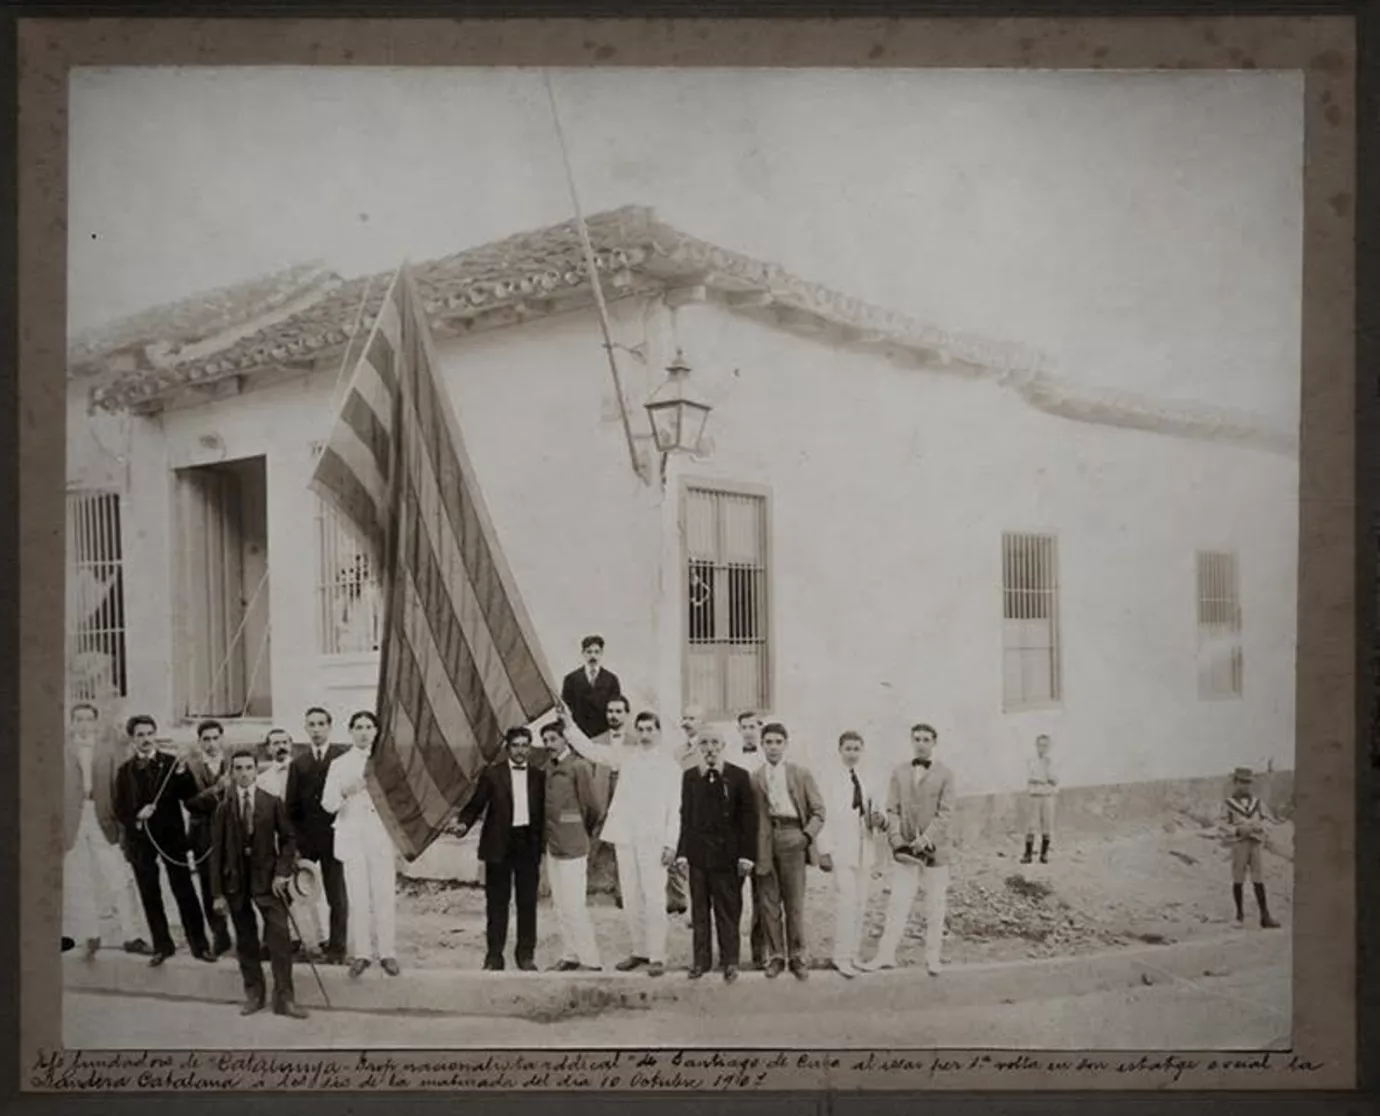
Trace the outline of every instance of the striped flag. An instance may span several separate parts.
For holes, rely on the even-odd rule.
[[[386,598],[377,711],[381,730],[368,782],[377,808],[406,860],[413,861],[436,838],[451,814],[468,800],[481,768],[499,754],[505,729],[537,720],[553,708],[551,677],[504,559],[437,368],[429,330],[412,276],[405,263],[393,280],[352,377],[339,414],[310,485],[336,508],[370,551],[385,586]]]

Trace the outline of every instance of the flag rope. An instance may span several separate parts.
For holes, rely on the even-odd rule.
[[[614,385],[621,420],[631,464],[635,474],[645,482],[646,478],[638,457],[619,371],[617,365],[606,306],[592,244],[579,201],[567,144],[557,105],[553,83],[549,71],[544,69],[543,74],[552,116],[584,256],[598,315],[600,327]]]

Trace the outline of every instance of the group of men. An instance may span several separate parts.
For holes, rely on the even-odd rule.
[[[589,859],[601,843],[613,846],[620,898],[628,933],[628,956],[613,967],[663,975],[670,915],[690,910],[693,980],[717,966],[731,983],[740,971],[743,909],[749,901],[751,964],[773,979],[788,970],[800,981],[809,978],[809,934],[805,916],[806,867],[811,864],[832,875],[835,895],[833,967],[845,977],[892,967],[920,884],[926,891],[926,965],[931,974],[939,974],[948,885],[949,825],[955,794],[952,772],[933,758],[938,733],[925,723],[912,728],[913,759],[894,771],[883,796],[872,793],[859,766],[866,746],[859,732],[843,733],[835,760],[817,773],[789,759],[787,728],[747,710],[737,717],[739,740],[732,744],[693,707],[682,716],[680,743],[664,745],[658,714],[642,710],[634,718],[617,676],[602,665],[604,640],[591,635],[581,643],[585,664],[564,679],[558,717],[539,726],[540,749],[525,725],[507,730],[504,755],[483,771],[475,793],[458,815],[462,836],[483,818],[478,854],[484,865],[487,916],[485,969],[504,969],[510,904],[516,903],[517,925],[514,961],[520,969],[535,970],[537,889],[544,857],[562,945],[557,971],[597,970],[603,967],[586,898]],[[863,917],[877,843],[883,833],[893,854],[886,924],[872,959],[862,960]]]
[[[309,745],[295,756],[291,735],[274,728],[266,738],[267,763],[262,765],[256,748],[240,747],[227,755],[222,724],[208,719],[197,725],[197,748],[178,758],[159,749],[155,719],[143,713],[129,718],[123,735],[101,730],[97,707],[80,702],[71,711],[65,772],[64,951],[81,945],[88,960],[102,948],[101,916],[114,915],[124,951],[150,955],[149,965],[159,967],[176,952],[163,899],[163,878],[173,896],[188,946],[194,958],[211,964],[232,949],[231,932],[246,991],[245,1014],[263,1009],[268,999],[261,962],[272,963],[274,1012],[301,1019],[305,1014],[295,1003],[291,971],[294,950],[328,963],[343,964],[349,907],[342,868],[334,853],[334,815],[321,804],[329,766],[348,749],[329,743],[333,719],[325,709],[313,708],[305,716]],[[131,902],[131,882],[140,904]]]
[[[629,947],[615,969],[664,975],[671,914],[690,912],[693,980],[717,967],[730,984],[738,978],[745,906],[752,968],[808,980],[811,934],[804,915],[807,865],[830,874],[834,898],[832,967],[844,977],[893,968],[916,895],[925,888],[925,964],[932,976],[940,973],[949,880],[954,776],[934,755],[939,733],[923,722],[911,727],[912,758],[892,771],[882,795],[864,777],[864,737],[852,730],[839,736],[836,757],[813,770],[791,759],[788,729],[746,710],[737,717],[738,740],[730,741],[693,706],[681,716],[679,742],[665,744],[656,712],[632,713],[617,676],[603,666],[604,640],[591,635],[582,642],[584,665],[565,678],[557,715],[536,730],[517,725],[505,732],[503,755],[483,770],[456,823],[462,836],[483,820],[477,852],[485,873],[487,970],[504,969],[510,907],[516,906],[515,964],[534,971],[539,880],[544,859],[562,946],[557,971],[592,971],[604,967],[587,901],[589,860],[605,846],[612,848]],[[179,759],[159,750],[154,718],[139,714],[128,720],[123,741],[100,731],[98,710],[84,702],[72,708],[66,768],[63,950],[82,944],[88,959],[101,948],[100,915],[114,915],[125,951],[148,954],[155,968],[174,954],[159,872],[166,876],[192,956],[210,963],[231,950],[231,928],[246,992],[246,1015],[267,1004],[262,961],[272,962],[274,1012],[299,1018],[290,973],[294,950],[326,963],[346,964],[346,941],[374,936],[385,971],[394,975],[392,909],[373,915],[368,887],[353,896],[335,848],[335,814],[323,800],[331,765],[350,749],[330,743],[332,717],[319,706],[306,711],[308,746],[296,754],[290,733],[274,728],[265,739],[266,765],[251,747],[225,754],[223,726],[212,719],[197,725],[198,748]],[[1263,926],[1272,927],[1258,864],[1266,817],[1243,768],[1225,805],[1222,833],[1233,845],[1233,893],[1240,921],[1244,878],[1252,877]],[[1048,860],[1058,782],[1047,736],[1040,736],[1027,772],[1025,864],[1032,862],[1038,832],[1041,863]],[[890,851],[888,897],[882,932],[869,960],[862,957],[866,905],[879,846]],[[358,976],[369,960],[353,959],[351,974]]]

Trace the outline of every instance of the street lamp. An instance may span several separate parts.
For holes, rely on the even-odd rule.
[[[690,368],[678,349],[675,359],[667,368],[668,378],[645,403],[657,449],[664,456],[677,452],[693,454],[699,450],[701,438],[712,406],[698,397],[688,383]]]

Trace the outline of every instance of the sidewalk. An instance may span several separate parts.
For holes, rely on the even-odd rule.
[[[731,1002],[734,1014],[773,1014],[809,1010],[888,1012],[912,1009],[921,998],[927,1008],[989,1006],[1197,980],[1241,969],[1288,962],[1291,941],[1288,929],[1272,932],[1245,930],[1186,943],[1111,951],[1074,957],[951,966],[937,979],[921,968],[907,968],[846,980],[826,970],[814,970],[806,983],[785,975],[773,981],[756,972],[744,972],[737,986],[726,986],[715,973],[691,983],[682,971],[670,970],[661,978],[615,972],[568,974],[426,969],[407,971],[392,979],[374,966],[359,980],[351,980],[343,967],[317,966],[334,1010],[370,1013],[422,1013],[550,1021],[628,1009],[646,1009],[698,1015]],[[221,1003],[236,1003],[244,997],[238,969],[231,956],[211,965],[179,955],[155,970],[142,958],[106,950],[90,963],[71,953],[63,958],[66,990]],[[299,1003],[314,1010],[325,1006],[309,966],[297,964],[293,973]]]

